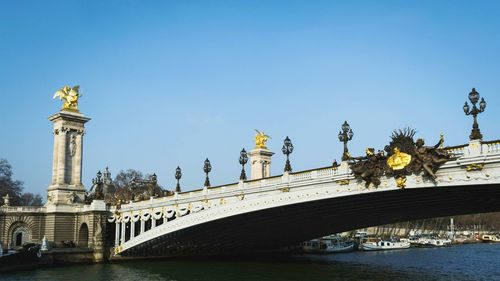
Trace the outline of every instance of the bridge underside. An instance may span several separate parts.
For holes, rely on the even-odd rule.
[[[446,216],[500,211],[500,184],[489,185],[446,187],[385,191],[291,205],[248,213],[202,224],[175,232],[167,234],[122,252],[122,256],[185,256],[231,254],[277,249],[303,241],[335,233],[373,226],[419,219]]]

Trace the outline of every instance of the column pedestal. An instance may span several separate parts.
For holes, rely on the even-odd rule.
[[[251,168],[251,180],[265,178],[270,176],[270,172],[271,158],[274,153],[266,148],[255,148],[249,152]]]

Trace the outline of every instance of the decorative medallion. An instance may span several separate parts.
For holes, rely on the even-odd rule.
[[[485,164],[478,164],[474,163],[474,164],[467,165],[466,170],[469,171],[479,171],[483,169],[484,165]]]
[[[338,183],[340,185],[349,185],[350,181],[346,179],[342,179],[344,180],[339,180],[335,182]]]
[[[290,188],[289,187],[286,187],[279,189],[283,192],[289,192],[290,190]]]

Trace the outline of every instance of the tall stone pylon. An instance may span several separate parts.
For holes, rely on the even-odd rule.
[[[265,178],[270,176],[270,172],[271,158],[274,153],[269,150],[266,146],[266,142],[270,137],[262,132],[255,130],[257,134],[255,138],[256,147],[249,152],[251,169],[251,180]]]
[[[77,110],[77,103],[73,106],[67,106],[65,102],[62,109],[57,113],[48,118],[54,124],[53,131],[54,138],[53,155],[52,176],[51,183],[48,188],[48,194],[47,205],[70,205],[84,202],[85,188],[82,182],[82,164],[83,148],[84,124],[90,120]]]

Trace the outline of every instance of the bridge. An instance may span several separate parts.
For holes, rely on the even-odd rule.
[[[86,123],[91,120],[78,110],[78,87],[65,86],[55,94],[66,98],[62,109],[48,118],[53,124],[54,143],[51,181],[47,189],[47,203],[40,207],[10,206],[9,197],[5,196],[0,211],[0,246],[8,249],[19,247],[28,242],[42,243],[49,247],[64,247],[72,244],[91,250],[95,261],[106,259],[111,245],[115,257],[204,255],[250,252],[276,249],[321,236],[361,228],[411,220],[444,216],[500,211],[500,141],[484,141],[477,122],[477,115],[485,110],[486,103],[473,88],[469,96],[473,109],[466,103],[463,108],[465,113],[475,117],[469,143],[452,147],[443,147],[443,139],[433,147],[426,146],[422,139],[414,140],[415,130],[395,131],[384,150],[367,149],[365,156],[353,157],[348,153],[347,144],[353,134],[346,121],[338,138],[344,143],[344,153],[340,164],[293,173],[287,156],[294,150],[290,139],[286,137],[282,151],[287,157],[284,174],[275,176],[270,175],[272,152],[266,148],[267,135],[258,131],[255,139],[256,147],[247,153],[243,149],[240,159],[242,166],[250,159],[250,181],[243,170],[239,182],[211,188],[208,176],[211,168],[207,158],[205,169],[207,176],[204,188],[181,193],[179,185],[175,192],[167,193],[157,186],[157,179],[154,175],[148,180],[136,180],[133,184],[148,185],[147,192],[139,194],[132,201],[121,204],[116,194],[106,193],[104,187],[111,179],[108,169],[94,180],[92,190],[88,192],[82,182],[83,144]],[[181,176],[179,169],[176,179]]]
[[[186,192],[176,193],[172,196],[125,204],[111,209],[112,214],[108,219],[110,227],[114,229],[115,255],[124,257],[153,256],[205,255],[238,252],[251,252],[278,248],[325,235],[366,227],[424,218],[500,211],[500,141],[484,142],[480,140],[471,140],[468,144],[442,149],[451,155],[451,159],[438,169],[434,179],[423,173],[400,175],[381,174],[378,186],[371,185],[355,174],[349,161],[344,161],[337,165],[293,173],[287,172],[281,175],[236,183]]]

